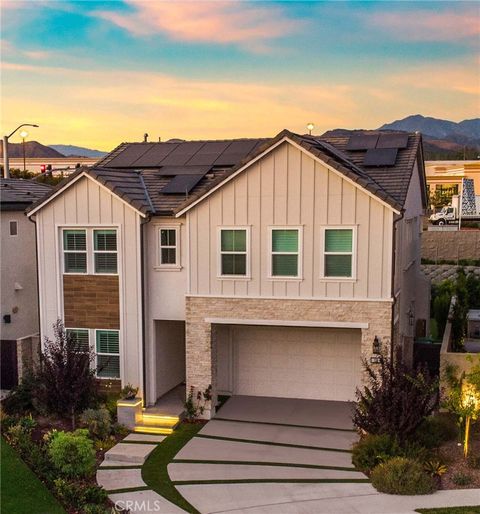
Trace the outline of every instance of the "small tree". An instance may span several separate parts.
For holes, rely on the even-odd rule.
[[[364,366],[367,373],[369,384],[362,389],[357,389],[356,393],[357,401],[354,411],[353,418],[354,425],[359,429],[371,434],[389,434],[400,442],[404,442],[413,436],[415,432],[425,418],[433,412],[438,402],[438,382],[430,376],[426,368],[422,367],[412,370],[403,363],[398,352],[396,359],[392,360],[382,355],[379,364],[372,365],[364,360]]]
[[[95,371],[91,365],[95,358],[95,354],[90,347],[85,347],[77,339],[67,335],[62,323],[59,319],[54,326],[54,340],[45,339],[38,375],[39,387],[36,394],[48,411],[64,416],[66,414],[70,416],[73,430],[75,426],[76,416],[91,404],[92,399],[96,397],[96,387]]]

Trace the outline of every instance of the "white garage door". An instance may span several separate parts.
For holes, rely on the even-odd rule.
[[[232,382],[234,394],[347,401],[355,399],[355,388],[359,386],[362,369],[361,358],[361,331],[353,329],[332,329],[252,326],[236,326],[232,328],[233,357]]]

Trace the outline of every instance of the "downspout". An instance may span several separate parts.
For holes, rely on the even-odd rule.
[[[145,242],[144,232],[146,224],[150,221],[151,217],[150,215],[141,221],[140,228],[141,264],[140,262],[141,270],[141,290],[142,306],[141,310],[142,316],[142,358],[143,362],[142,371],[142,379],[144,395],[143,402],[143,406],[146,407],[147,384],[146,361],[146,337],[145,333],[146,323],[146,299],[145,276],[145,255],[144,240]]]
[[[394,355],[394,317],[395,309],[397,301],[395,294],[396,260],[397,248],[396,242],[397,238],[397,225],[404,217],[404,211],[403,208],[398,218],[394,221],[393,225],[392,244],[393,251],[392,252],[392,266],[391,289],[392,302],[391,325],[391,334],[390,355],[390,359],[393,363]]]
[[[38,250],[37,227],[36,220],[28,216],[24,213],[28,220],[34,224],[35,240],[35,249],[36,267],[36,271],[37,303],[38,328],[40,341],[40,352],[42,347],[41,319],[40,302],[40,298],[39,275],[39,265]]]

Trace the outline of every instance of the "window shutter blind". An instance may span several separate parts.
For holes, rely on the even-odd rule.
[[[77,346],[78,351],[87,352],[89,351],[89,334],[88,330],[78,329],[80,330],[70,329],[66,329],[67,337],[71,338],[72,342],[73,340]]]
[[[325,251],[330,252],[352,252],[352,229],[329,229],[325,231]]]
[[[95,244],[95,250],[100,251],[107,251],[116,252],[117,248],[117,235],[115,230],[94,230],[95,238],[94,236]]]
[[[298,230],[272,230],[272,251],[277,252],[298,252]]]
[[[336,255],[325,255],[325,276],[329,277],[352,277],[352,255],[344,255],[338,254]]]
[[[96,273],[117,273],[117,257],[116,253],[95,253],[95,269]]]
[[[116,331],[102,331],[98,330],[97,333],[97,338],[96,345],[98,353],[108,353],[119,354],[119,333]]]
[[[86,232],[83,230],[63,230],[64,242],[64,250],[73,251],[86,251]]]
[[[69,273],[85,273],[87,266],[86,253],[64,253],[65,265],[65,271]]]
[[[109,355],[97,355],[97,376],[105,378],[120,378],[120,369],[119,356]]]
[[[246,254],[222,254],[222,275],[246,275]]]
[[[284,255],[274,254],[272,257],[272,276],[298,276],[298,255],[290,255],[282,254]]]
[[[246,252],[246,230],[221,230],[221,251],[229,251]]]

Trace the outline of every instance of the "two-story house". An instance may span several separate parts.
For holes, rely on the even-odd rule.
[[[362,132],[346,137],[301,136],[285,130],[272,139],[255,139],[122,144],[90,170],[80,169],[27,213],[36,221],[40,284],[40,318],[42,335],[51,336],[53,323],[60,317],[72,334],[96,348],[100,377],[137,385],[147,406],[183,382],[201,392],[211,385],[214,405],[219,394],[320,399],[349,401],[362,381],[362,358],[370,359],[376,352],[390,352],[394,342],[410,360],[417,319],[428,319],[428,289],[419,271],[421,218],[426,202],[421,134]]]

